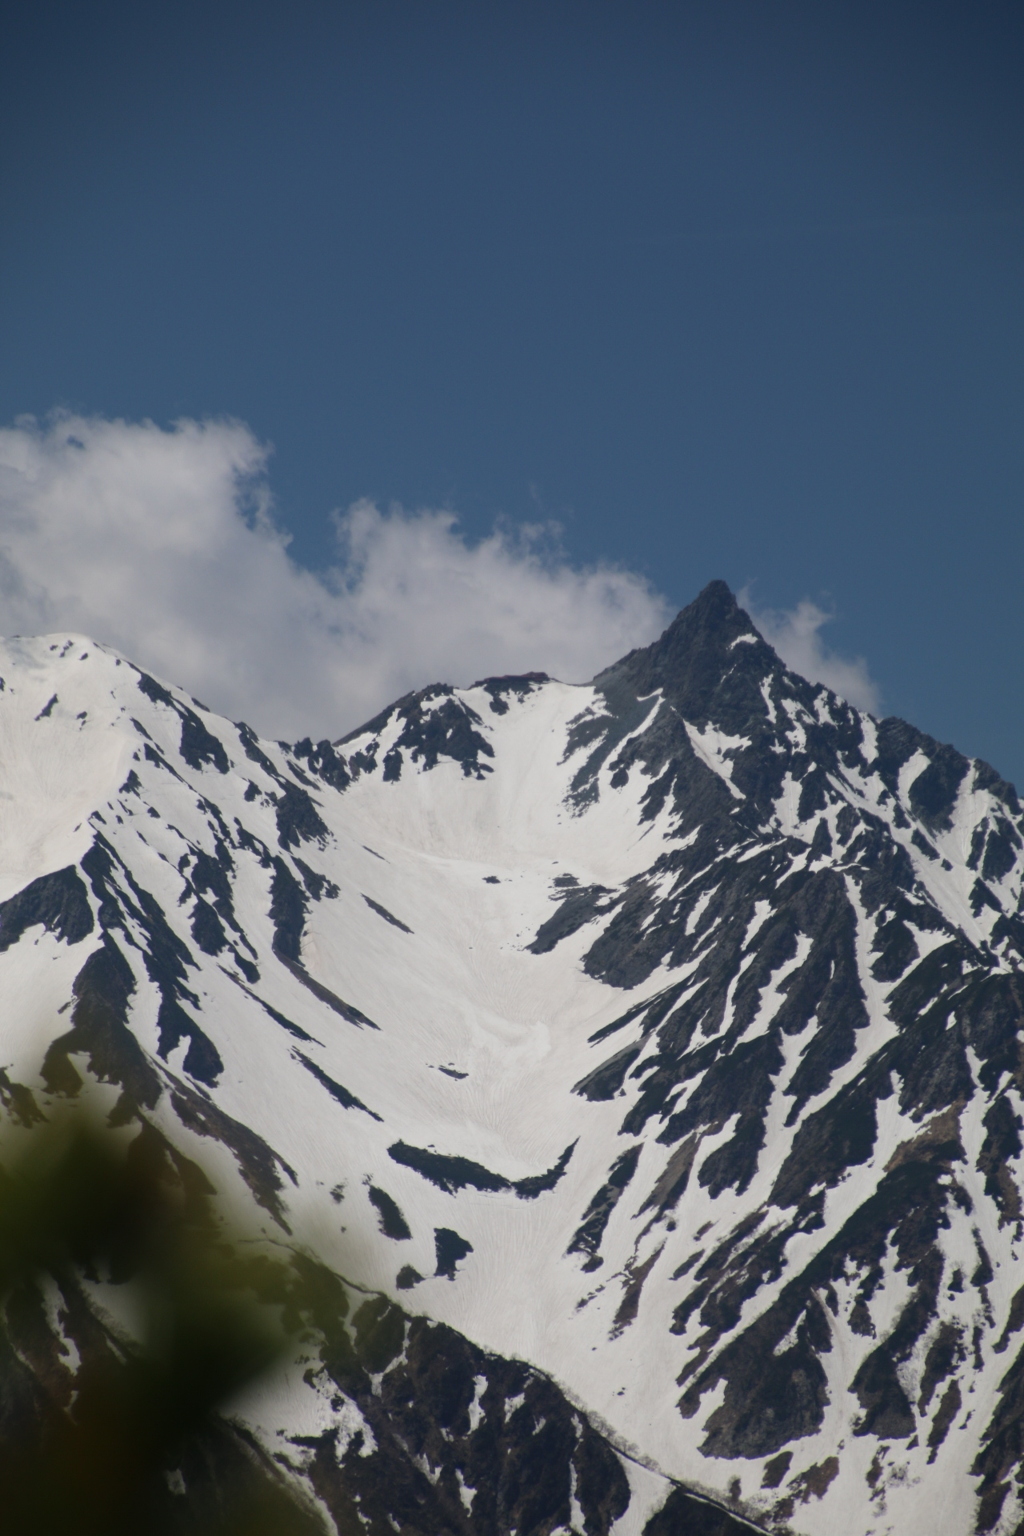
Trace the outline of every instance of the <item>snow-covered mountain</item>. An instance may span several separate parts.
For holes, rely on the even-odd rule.
[[[314,1368],[246,1411],[261,1445],[296,1468],[345,1530],[327,1464],[369,1468],[388,1434],[442,1510],[413,1517],[378,1503],[379,1529],[675,1534],[756,1527],[816,1536],[956,1536],[1024,1530],[1024,1276],[1016,1267],[1021,1241],[1024,813],[1010,784],[897,719],[875,720],[785,669],[722,583],[712,583],[660,638],[580,687],[529,674],[409,695],[342,742],[268,743],[80,636],[8,641],[0,650],[0,983],[4,1000],[0,1096],[12,1116],[100,1079],[119,1122],[145,1118],[216,1174],[223,1197],[256,1204],[268,1234],[296,1231],[326,1264],[420,1318],[359,1400]],[[479,1448],[518,1416],[512,1451],[556,1488],[545,1505],[491,1507]],[[394,1373],[426,1404],[428,1366],[410,1387],[414,1347],[459,1386],[427,1437],[402,1420]],[[721,1509],[695,1503],[674,1485],[712,1495]]]

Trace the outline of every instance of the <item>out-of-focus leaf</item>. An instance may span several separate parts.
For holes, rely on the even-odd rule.
[[[12,1536],[164,1536],[312,1536],[324,1528],[295,1498],[272,1463],[217,1411],[236,1392],[272,1367],[288,1340],[281,1318],[298,1327],[297,1277],[286,1260],[242,1252],[215,1220],[194,1165],[190,1176],[152,1127],[144,1127],[129,1144],[77,1113],[37,1128],[22,1140],[24,1151],[0,1171],[0,1526]],[[94,1302],[99,1286],[106,1306],[116,1314],[118,1297],[131,1327],[112,1326]]]

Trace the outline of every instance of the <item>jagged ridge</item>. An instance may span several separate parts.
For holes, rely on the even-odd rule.
[[[950,1532],[1013,1531],[1020,1519],[1021,1294],[1012,1275],[1021,1236],[1021,808],[1011,785],[899,720],[875,721],[786,670],[721,583],[712,583],[659,640],[576,689],[535,674],[410,695],[342,742],[265,743],[85,641],[10,642],[0,697],[0,776],[19,811],[0,919],[0,966],[34,1017],[12,1031],[2,1095],[10,1108],[75,1090],[85,1070],[116,1086],[118,1118],[148,1117],[184,1147],[216,1155],[225,1191],[237,1180],[279,1231],[311,1204],[322,1211],[321,1259],[342,1266],[340,1223],[362,1236],[361,1283],[408,1293],[410,1305],[500,1356],[521,1356],[554,1376],[644,1459],[722,1501],[769,1530],[925,1532],[941,1497]],[[617,1530],[690,1529],[656,1477],[635,1470]],[[562,1525],[605,1530],[571,1508]]]

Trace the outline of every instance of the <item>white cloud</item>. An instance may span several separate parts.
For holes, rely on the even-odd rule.
[[[749,587],[739,593],[739,602],[748,612],[757,628],[789,668],[811,681],[822,683],[859,709],[877,713],[879,708],[879,692],[863,658],[843,658],[826,647],[819,632],[833,616],[808,599],[801,600],[794,609],[783,611],[757,607],[751,602]]]
[[[542,670],[568,681],[584,681],[630,648],[653,640],[671,617],[663,600],[636,574],[605,567],[576,568],[552,550],[545,529],[498,532],[470,547],[448,511],[383,512],[363,501],[338,516],[339,565],[321,576],[304,569],[289,556],[287,537],[274,525],[266,477],[266,450],[242,423],[182,421],[169,431],[155,425],[61,415],[43,426],[27,418],[0,432],[0,629],[9,634],[72,629],[114,646],[135,662],[184,687],[217,709],[274,736],[339,735],[410,689],[438,680],[462,683],[497,673]]]

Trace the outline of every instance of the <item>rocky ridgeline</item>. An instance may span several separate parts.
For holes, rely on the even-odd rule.
[[[1022,811],[1011,785],[899,720],[874,720],[786,670],[721,583],[715,583],[653,644],[576,689],[535,674],[409,695],[343,742],[270,743],[76,638],[9,643],[2,662],[0,784],[12,808],[0,966],[27,1019],[12,1031],[0,1091],[9,1115],[30,1120],[92,1078],[108,1086],[114,1123],[147,1125],[210,1168],[210,1178],[281,1240],[305,1223],[324,1273],[341,1268],[355,1238],[361,1306],[347,1322],[344,1361],[314,1352],[293,1395],[231,1432],[297,1480],[339,1531],[734,1533],[746,1528],[853,1536],[932,1532],[938,1502],[951,1536],[1020,1526],[1024,1290],[1015,1273],[1021,1238]],[[19,1369],[44,1382],[50,1365],[15,1339]]]

